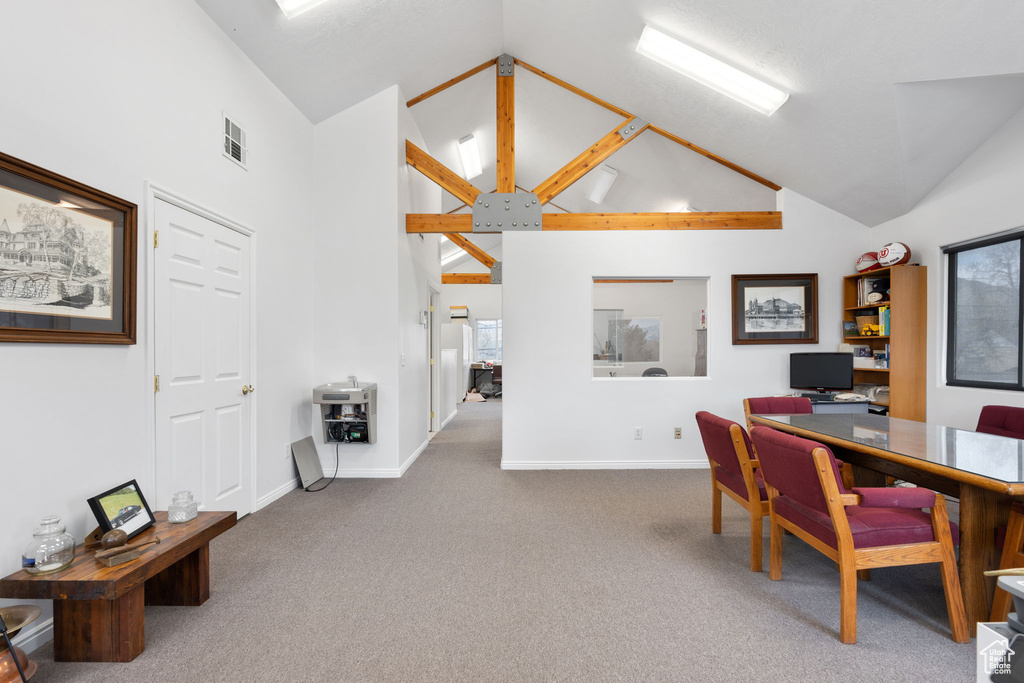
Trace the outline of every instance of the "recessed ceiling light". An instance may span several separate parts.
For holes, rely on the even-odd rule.
[[[468,180],[476,177],[482,174],[482,166],[478,143],[472,134],[461,138],[458,142],[458,146],[464,172],[464,177]]]
[[[601,165],[597,170],[597,181],[587,198],[594,203],[601,204],[617,177],[618,173],[614,168],[606,165]]]
[[[766,115],[771,115],[788,100],[789,94],[766,83],[651,27],[646,25],[637,47],[637,52],[679,72]]]
[[[288,19],[291,19],[327,1],[328,0],[276,0],[277,4]]]

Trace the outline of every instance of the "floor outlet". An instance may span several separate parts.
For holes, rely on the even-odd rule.
[[[642,432],[642,428],[638,427],[637,427],[635,428],[634,429],[634,439],[637,440],[642,440],[643,436]]]
[[[674,438],[677,439],[681,439],[682,437],[682,431],[681,427],[675,427],[674,430]]]

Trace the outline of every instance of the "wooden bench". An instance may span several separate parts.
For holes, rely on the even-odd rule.
[[[159,536],[162,542],[145,547],[139,559],[111,567],[105,567],[80,545],[71,567],[51,574],[33,575],[22,570],[0,580],[0,597],[20,599],[52,599],[54,616],[54,660],[59,661],[98,661],[129,662],[144,651],[144,609],[146,605],[197,606],[204,603],[210,595],[209,541],[236,524],[236,512],[200,512],[197,518],[186,523],[170,524],[166,512],[155,512],[155,525],[132,539],[131,544],[141,543]]]

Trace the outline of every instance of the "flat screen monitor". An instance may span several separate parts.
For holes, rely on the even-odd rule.
[[[848,390],[853,389],[853,353],[819,352],[817,353],[792,353],[790,357],[790,388],[821,391]]]

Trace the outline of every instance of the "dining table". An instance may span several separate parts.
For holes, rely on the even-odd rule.
[[[889,477],[926,487],[959,500],[959,577],[969,623],[974,633],[977,622],[988,621],[995,581],[983,575],[983,571],[998,568],[1000,555],[997,545],[997,529],[1006,525],[1011,501],[1024,499],[1024,440],[931,423],[870,414],[796,414],[750,415],[750,422],[826,444],[836,457],[852,465],[856,486],[886,486]]]

